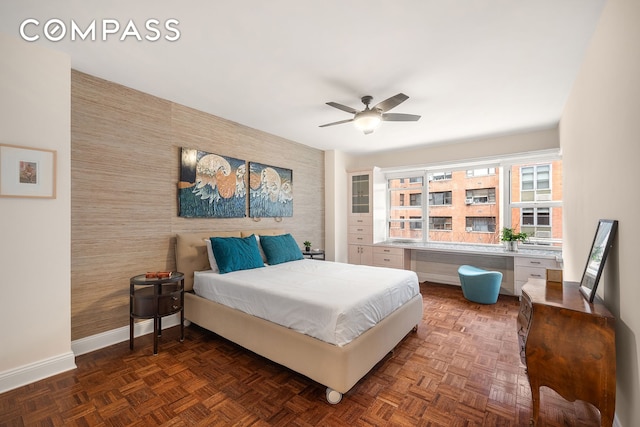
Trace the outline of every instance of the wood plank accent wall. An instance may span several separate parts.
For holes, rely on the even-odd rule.
[[[311,240],[315,247],[324,247],[324,152],[316,149],[73,70],[71,78],[71,170],[72,176],[71,253],[71,313],[72,341],[128,325],[129,306],[128,291],[130,277],[148,271],[175,269],[174,248],[176,232],[264,228],[282,228],[292,233],[301,246],[304,240]],[[178,218],[177,184],[179,180],[180,154],[181,146],[293,170],[294,202],[294,216],[277,223],[273,218],[263,218],[258,223],[249,218],[221,219]]]

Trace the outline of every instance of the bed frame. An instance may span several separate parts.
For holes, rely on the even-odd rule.
[[[282,235],[284,230],[258,230],[187,233],[178,234],[176,240],[176,260],[177,270],[185,274],[185,289],[184,314],[186,319],[262,356],[297,372],[327,387],[326,398],[332,404],[338,403],[342,398],[342,394],[348,391],[398,344],[411,331],[416,329],[422,318],[423,304],[421,295],[417,295],[373,327],[343,347],[328,343],[198,296],[192,292],[194,271],[209,270],[209,264],[204,239],[211,237],[245,237],[252,234],[267,235]]]

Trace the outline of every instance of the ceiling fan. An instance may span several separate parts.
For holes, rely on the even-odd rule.
[[[354,114],[353,118],[325,124],[318,127],[326,127],[350,122],[354,122],[355,126],[361,130],[366,134],[372,133],[382,121],[415,121],[419,120],[421,116],[417,115],[400,113],[388,113],[386,112],[394,108],[409,98],[406,94],[400,93],[381,102],[370,108],[369,105],[374,97],[367,95],[362,97],[360,101],[365,105],[365,109],[361,111],[355,109],[335,102],[328,102],[325,104],[349,113]]]

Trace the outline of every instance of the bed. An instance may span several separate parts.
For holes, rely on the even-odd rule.
[[[205,240],[211,237],[247,237],[251,235],[274,236],[285,234],[282,229],[186,233],[176,235],[176,266],[185,276],[185,291],[184,312],[186,319],[270,360],[287,367],[327,387],[326,394],[327,401],[334,404],[339,402],[341,398],[410,332],[416,329],[422,318],[422,296],[418,293],[364,332],[342,343],[330,343],[282,325],[202,297],[193,292],[195,273],[210,270]],[[331,261],[307,260],[312,263],[326,263],[330,266]]]

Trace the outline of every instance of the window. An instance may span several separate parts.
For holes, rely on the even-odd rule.
[[[466,204],[492,203],[496,202],[496,188],[484,188],[482,189],[474,189],[466,190]]]
[[[452,202],[452,191],[446,191],[444,192],[429,192],[429,204],[434,205],[450,205]]]
[[[466,217],[466,231],[471,232],[487,232],[494,233],[496,230],[496,217]]]
[[[466,171],[466,176],[469,177],[475,177],[491,175],[495,175],[496,173],[496,168],[492,167],[490,168],[485,168],[469,170]]]
[[[543,153],[472,165],[456,164],[386,174],[388,196],[387,201],[388,233],[384,238],[422,241],[476,244],[501,244],[500,231],[504,226],[528,233],[530,237],[526,243],[533,245],[562,246],[562,162],[556,155]]]
[[[491,170],[495,171],[495,167],[488,167],[483,169],[486,176],[479,179],[487,187],[477,188],[479,180],[469,180],[467,168],[450,172],[451,179],[443,181],[428,181],[429,200],[426,207],[429,226],[428,241],[469,243],[478,244],[499,244],[499,234],[495,229],[496,218],[499,214],[499,208],[497,204],[499,200],[500,176],[497,174],[489,175],[485,172]],[[489,226],[475,225],[475,231],[486,231],[482,233],[472,234],[468,231],[474,230],[474,224],[467,225],[467,217],[489,217],[494,218],[492,228],[493,232],[489,232]],[[448,218],[445,226],[439,225],[438,220],[432,222],[431,218],[444,218]],[[449,232],[443,233],[443,229]]]
[[[452,217],[435,217],[431,216],[429,219],[429,230],[441,230],[452,231]]]
[[[423,174],[406,175],[406,176],[387,178],[388,200],[388,213],[389,217],[388,228],[388,237],[394,239],[409,239],[422,240],[423,216],[422,198],[424,177]]]
[[[429,175],[429,181],[433,181],[448,180],[452,179],[452,173],[453,172],[450,171],[446,172],[442,172],[434,173]]]
[[[527,235],[538,240],[543,239],[551,239],[552,235],[551,218],[551,214],[552,208],[521,208],[521,231],[526,232]],[[541,240],[536,243],[543,243]]]
[[[511,178],[513,182],[511,193],[511,214],[509,218],[512,228],[518,228],[529,236],[526,244],[534,244],[561,247],[562,237],[562,188],[560,184],[562,168],[562,163],[559,159],[554,161],[515,165],[511,169]]]
[[[551,200],[551,191],[550,172],[551,166],[547,164],[522,167],[520,170],[521,178],[521,201],[539,201]]]

